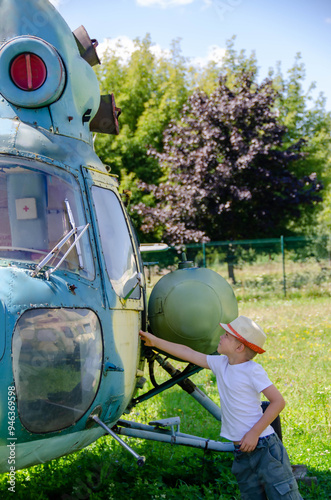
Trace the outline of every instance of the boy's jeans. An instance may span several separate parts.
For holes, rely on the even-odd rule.
[[[259,439],[257,446],[253,452],[247,453],[239,451],[239,446],[235,446],[235,456],[232,468],[232,472],[236,477],[240,491],[242,500],[302,500],[297,484],[292,472],[291,467],[287,453],[282,443],[276,434],[273,434]]]

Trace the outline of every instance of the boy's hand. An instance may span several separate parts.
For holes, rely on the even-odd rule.
[[[252,429],[246,433],[243,437],[240,442],[240,451],[245,452],[252,452],[256,448],[258,441],[259,437],[258,433],[257,435]]]
[[[188,362],[195,364],[204,368],[209,368],[207,361],[207,355],[194,350],[189,347],[184,345],[171,342],[157,337],[150,333],[140,330],[139,334],[141,339],[147,347],[154,347],[175,357]]]
[[[263,390],[262,392],[270,402],[269,406],[268,406],[263,414],[256,424],[245,434],[240,442],[240,450],[244,452],[249,452],[253,451],[256,447],[259,437],[264,430],[272,423],[282,410],[285,406],[285,402],[283,397],[276,387],[274,385],[270,385],[270,386]]]
[[[147,347],[148,346],[152,347],[155,345],[154,342],[155,336],[150,333],[140,330],[139,334],[141,339]]]

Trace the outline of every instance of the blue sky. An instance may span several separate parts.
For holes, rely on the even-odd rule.
[[[227,40],[236,35],[235,49],[239,50],[244,49],[248,55],[255,50],[261,78],[267,77],[269,67],[276,68],[276,63],[280,61],[283,74],[292,66],[297,52],[301,53],[306,69],[306,86],[314,80],[317,86],[316,96],[318,92],[323,92],[327,99],[326,109],[331,111],[331,0],[52,0],[72,30],[83,24],[92,38],[96,38],[101,43],[105,38],[115,39],[123,36],[126,43],[137,37],[143,38],[148,32],[151,36],[152,42],[164,50],[168,49],[172,40],[180,38],[183,55],[192,59],[207,60],[213,46],[215,54],[221,55]]]

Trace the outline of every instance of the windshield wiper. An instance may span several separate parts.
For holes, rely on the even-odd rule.
[[[66,205],[69,221],[72,228],[73,230],[76,226],[73,214],[70,205],[69,200],[66,198],[64,201],[65,205]],[[75,238],[77,254],[78,258],[79,264],[80,269],[83,269],[83,261],[81,249],[79,241],[79,239],[75,233]]]
[[[89,226],[89,222],[84,226],[75,227],[65,235],[51,251],[46,255],[36,267],[34,271],[31,274],[32,277],[35,277],[43,268],[46,265],[56,256],[65,243],[69,240],[72,235],[75,235],[75,240],[70,246],[66,253],[63,256],[56,266],[45,273],[47,280],[53,272],[57,270],[67,256],[76,245]],[[77,232],[81,230],[80,234],[77,236]]]

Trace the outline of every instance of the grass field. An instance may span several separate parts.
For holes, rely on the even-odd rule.
[[[310,296],[289,298],[239,300],[239,312],[255,319],[268,333],[267,352],[256,360],[265,367],[272,381],[284,395],[287,404],[281,416],[282,420],[283,440],[293,464],[305,464],[308,469],[308,476],[316,477],[317,483],[312,482],[311,486],[300,482],[300,491],[305,500],[325,500],[331,498],[331,368],[331,309],[329,296],[319,297]],[[0,499],[15,498],[24,500],[69,499],[115,500],[170,499],[236,500],[240,498],[235,480],[231,473],[232,453],[217,454],[193,449],[137,440],[130,440],[131,447],[147,458],[145,467],[139,468],[132,457],[109,437],[103,437],[96,443],[76,454],[18,472],[16,478],[16,491],[14,495],[8,492],[8,476],[2,475],[0,481]],[[179,415],[181,419],[181,431],[215,439],[219,438],[219,424],[189,396],[179,388],[174,388],[150,401],[142,404],[133,411],[129,418],[146,423],[154,419]],[[217,403],[218,399],[215,379],[210,371],[203,370],[191,379]],[[159,371],[155,374],[160,381],[166,377]],[[179,363],[173,362],[177,366],[184,366]]]

